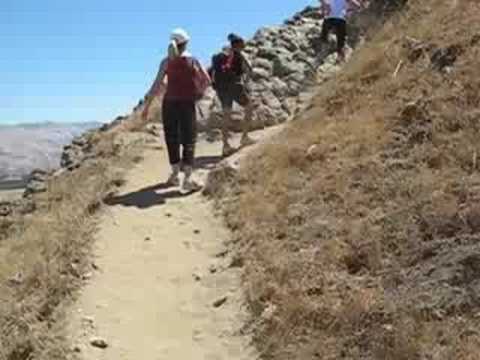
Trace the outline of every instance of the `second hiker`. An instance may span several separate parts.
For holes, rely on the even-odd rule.
[[[164,128],[165,139],[172,171],[167,183],[173,186],[179,185],[179,175],[182,167],[185,175],[182,187],[182,192],[189,192],[199,190],[200,186],[192,179],[192,175],[194,167],[194,161],[196,138],[196,101],[200,98],[210,82],[209,76],[198,61],[187,50],[187,45],[190,39],[188,33],[182,29],[176,29],[172,33],[167,57],[161,63],[159,71],[154,83],[147,94],[145,106],[142,116],[146,120],[153,99],[161,93],[165,79],[168,79],[162,106],[162,116]],[[182,155],[180,150],[182,145]]]
[[[223,156],[229,156],[236,150],[230,145],[229,138],[229,129],[232,119],[233,104],[236,103],[244,108],[245,115],[243,123],[243,134],[241,140],[241,146],[247,146],[255,143],[249,136],[253,112],[253,107],[248,88],[248,82],[253,68],[243,52],[245,46],[245,42],[239,35],[231,34],[227,37],[231,45],[223,48],[222,52],[216,55],[212,59],[211,75],[214,88],[222,105],[223,117],[222,131],[223,139]]]
[[[325,17],[322,28],[321,39],[322,43],[326,43],[328,40],[328,36],[331,31],[335,33],[337,40],[337,59],[339,62],[345,60],[345,49],[347,33],[347,14],[349,5],[359,8],[360,4],[358,0],[320,0],[321,9]]]

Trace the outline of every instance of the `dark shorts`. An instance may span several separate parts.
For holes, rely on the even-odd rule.
[[[250,95],[244,84],[234,84],[224,88],[217,88],[217,94],[222,105],[223,110],[232,110],[234,102],[243,107],[250,105]]]
[[[328,42],[328,34],[333,31],[337,38],[337,52],[343,51],[346,43],[347,29],[347,25],[346,20],[338,18],[328,18],[324,20],[322,28],[321,37],[323,42]]]

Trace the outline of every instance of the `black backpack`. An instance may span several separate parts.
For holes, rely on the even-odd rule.
[[[212,65],[210,69],[210,75],[214,84],[215,89],[221,88],[229,84],[234,82],[243,75],[243,71],[241,59],[237,54],[233,53],[230,56],[222,52],[212,57]]]

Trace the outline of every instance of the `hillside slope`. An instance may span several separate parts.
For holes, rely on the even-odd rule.
[[[227,184],[223,192],[226,216],[245,263],[244,278],[257,336],[257,346],[267,359],[473,359],[480,353],[480,245],[480,211],[479,134],[480,76],[480,5],[477,1],[411,0],[404,11],[385,23],[355,55],[343,72],[320,87],[314,107],[297,119],[275,142],[249,158],[237,180]]]

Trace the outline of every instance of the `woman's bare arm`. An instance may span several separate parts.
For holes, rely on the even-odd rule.
[[[159,70],[153,84],[147,93],[146,97],[149,98],[157,96],[159,94],[165,79],[166,75],[167,59],[163,60],[159,68]]]
[[[168,59],[164,59],[161,64],[155,80],[147,93],[145,97],[145,105],[142,116],[145,120],[148,116],[149,109],[153,100],[160,94],[165,82]]]

